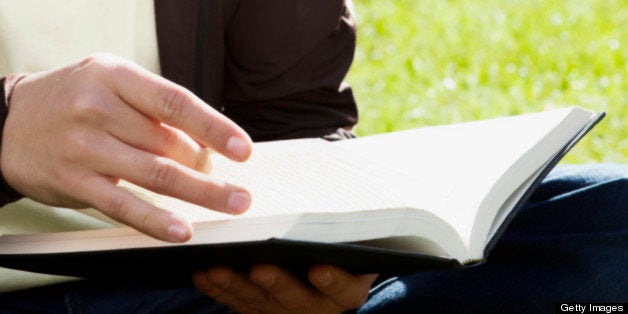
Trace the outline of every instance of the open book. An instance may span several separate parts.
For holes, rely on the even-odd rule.
[[[121,184],[160,207],[177,212],[194,222],[195,231],[192,240],[183,244],[170,244],[156,240],[125,227],[109,229],[45,234],[7,235],[0,236],[0,266],[39,272],[86,277],[107,277],[113,273],[131,277],[166,273],[179,274],[214,265],[222,265],[245,268],[255,263],[275,263],[298,271],[319,263],[335,264],[357,273],[371,272],[400,274],[423,269],[462,267],[483,261],[510,221],[540,181],[573,145],[603,117],[604,113],[595,113],[576,106],[551,111],[465,123],[415,129],[336,142],[311,139],[272,142],[255,144],[254,153],[247,163],[235,163],[215,155],[211,176],[249,188],[254,198],[248,213],[236,217],[218,213],[172,198],[158,195],[127,183]]]

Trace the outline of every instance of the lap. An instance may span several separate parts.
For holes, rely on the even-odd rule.
[[[624,270],[628,262],[628,166],[621,165],[558,166],[544,181],[502,236],[484,264],[466,269],[447,271],[428,271],[388,280],[374,289],[362,312],[410,312],[422,309],[428,312],[503,312],[551,312],[555,302],[609,302],[628,301],[628,273]]]
[[[232,313],[227,307],[200,293],[192,284],[154,285],[134,283],[123,283],[92,281],[85,280],[65,283],[8,293],[0,294],[0,313],[101,313],[105,314],[114,313],[202,313],[207,314]]]

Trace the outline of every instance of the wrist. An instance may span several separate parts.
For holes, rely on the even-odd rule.
[[[2,89],[0,92],[3,97],[2,98],[3,110],[8,109],[3,113],[2,120],[2,124],[6,120],[6,116],[7,116],[11,98],[15,89],[19,82],[27,76],[26,74],[20,73],[18,74],[12,74],[0,79],[0,86]]]
[[[5,122],[8,116],[11,97],[16,86],[27,75],[23,74],[14,74],[0,79],[0,133],[0,157],[1,159],[1,153],[3,149],[2,140]],[[10,202],[15,201],[23,197],[23,195],[18,192],[9,185],[2,173],[1,165],[0,168],[0,206]],[[2,164],[0,159],[0,164]]]

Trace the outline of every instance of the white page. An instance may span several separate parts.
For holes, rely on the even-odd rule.
[[[258,144],[251,159],[245,163],[237,163],[218,157],[213,159],[213,177],[246,187],[252,193],[253,201],[250,209],[244,215],[234,216],[218,213],[172,198],[158,195],[125,183],[126,186],[152,200],[154,205],[175,211],[193,221],[232,219],[240,220],[246,218],[268,216],[301,216],[283,237],[287,239],[329,242],[342,242],[404,236],[427,238],[414,246],[430,249],[426,252],[458,258],[463,261],[466,257],[466,250],[455,230],[433,215],[425,211],[407,208],[411,201],[407,199],[410,195],[400,193],[396,188],[406,185],[397,181],[404,180],[405,174],[358,155],[324,140],[297,140]],[[367,214],[374,210],[392,208],[398,210],[373,214]],[[440,247],[430,247],[427,243],[434,243]],[[247,233],[258,232],[252,228]]]
[[[393,189],[395,180],[399,179],[400,175],[380,165],[376,167],[373,162],[322,140],[306,140],[278,143],[262,144],[263,149],[256,151],[246,163],[236,163],[219,156],[212,156],[213,171],[209,174],[217,179],[245,187],[252,193],[252,203],[250,209],[244,214],[237,216],[219,213],[169,197],[158,195],[125,182],[121,184],[157,206],[175,211],[191,221],[199,221],[303,213],[341,212],[403,207],[407,206],[408,201],[404,196]],[[271,150],[266,146],[275,146]]]
[[[474,221],[485,197],[513,164],[565,118],[571,112],[575,110],[586,113],[582,116],[590,116],[590,112],[571,107],[552,111],[442,126],[430,127],[361,138],[353,140],[338,142],[334,144],[373,160],[378,163],[385,163],[406,174],[407,178],[398,189],[410,195],[414,194],[412,207],[428,209],[449,222],[457,231],[468,246],[471,241]],[[544,162],[541,158],[529,167],[518,170],[517,177],[512,179],[513,186],[507,188],[513,191]],[[562,146],[560,141],[552,141],[555,150]],[[556,152],[546,153],[548,159]],[[502,195],[504,201],[511,194]]]
[[[251,209],[241,217],[265,216],[308,212],[321,213],[409,207],[428,210],[443,218],[456,230],[468,248],[477,214],[487,195],[513,164],[571,112],[573,107],[548,112],[443,126],[425,128],[366,137],[332,143],[313,140],[290,141],[257,145],[262,148],[247,162],[242,164],[231,162],[219,157],[214,159],[212,176],[245,187],[251,191],[253,198]],[[149,197],[157,201],[156,205],[177,210],[193,221],[231,218],[235,216],[217,213],[173,199]],[[552,154],[536,159],[539,165],[517,169],[509,180],[511,186],[499,187],[511,191],[498,195],[504,200]],[[548,144],[562,146],[562,139]]]

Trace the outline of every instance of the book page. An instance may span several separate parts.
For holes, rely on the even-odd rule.
[[[98,251],[138,248],[176,246],[181,244],[158,240],[129,227],[106,229],[62,232],[13,235],[3,235],[0,239],[0,255],[33,254]],[[280,217],[266,217],[252,220],[244,219],[213,221],[194,223],[195,232],[190,240],[182,245],[230,243],[248,241],[258,241],[276,237],[280,237],[287,233],[299,217],[288,215]]]
[[[237,216],[220,213],[169,197],[159,195],[124,182],[124,186],[159,207],[175,211],[191,221],[202,221],[304,213],[343,212],[402,207],[407,206],[408,202],[406,196],[393,189],[402,175],[372,161],[323,140],[307,140],[305,141],[287,141],[289,145],[263,144],[259,152],[255,149],[251,158],[246,163],[237,163],[217,155],[212,157],[213,168],[210,174],[214,178],[244,187],[252,193],[252,203],[250,209],[244,214]],[[267,148],[274,145],[272,149]]]
[[[578,131],[590,116],[590,112],[576,108],[566,108],[560,110],[443,126],[431,127],[334,142],[310,140],[280,142],[265,144],[246,163],[236,163],[214,155],[212,177],[248,188],[254,198],[248,213],[236,217],[215,212],[167,197],[147,197],[160,207],[177,211],[192,221],[197,221],[307,213],[338,213],[395,208],[412,208],[429,211],[450,224],[469,250],[476,232],[475,253],[480,254],[493,219],[503,204],[520,185],[543,165]]]
[[[323,140],[279,142],[257,145],[253,156],[246,163],[236,163],[219,156],[212,159],[213,169],[210,175],[221,180],[246,187],[252,193],[252,206],[246,213],[236,216],[219,213],[172,198],[157,194],[126,184],[134,193],[141,193],[155,205],[179,213],[191,221],[200,222],[230,219],[239,221],[254,218],[271,217],[276,220],[285,217],[298,217],[293,226],[281,237],[286,239],[328,242],[348,242],[378,239],[390,237],[410,237],[415,239],[414,249],[422,248],[423,252],[458,258],[462,261],[466,258],[466,249],[456,231],[443,220],[420,208],[408,208],[415,191],[409,194],[407,174]],[[251,228],[244,234],[253,233],[262,226]],[[230,241],[228,234],[223,239]]]
[[[430,127],[373,136],[333,143],[357,154],[363,155],[379,163],[385,163],[404,173],[406,177],[397,190],[407,195],[413,195],[412,207],[427,209],[450,223],[470,247],[474,225],[479,212],[485,207],[494,207],[494,215],[513,192],[570,139],[590,116],[591,112],[573,107],[538,113],[442,126]],[[570,125],[560,125],[573,112],[578,113]],[[481,221],[487,235],[493,216]],[[490,194],[492,202],[484,203]],[[479,239],[479,247],[484,244],[484,239]],[[559,130],[548,137],[552,130]]]

